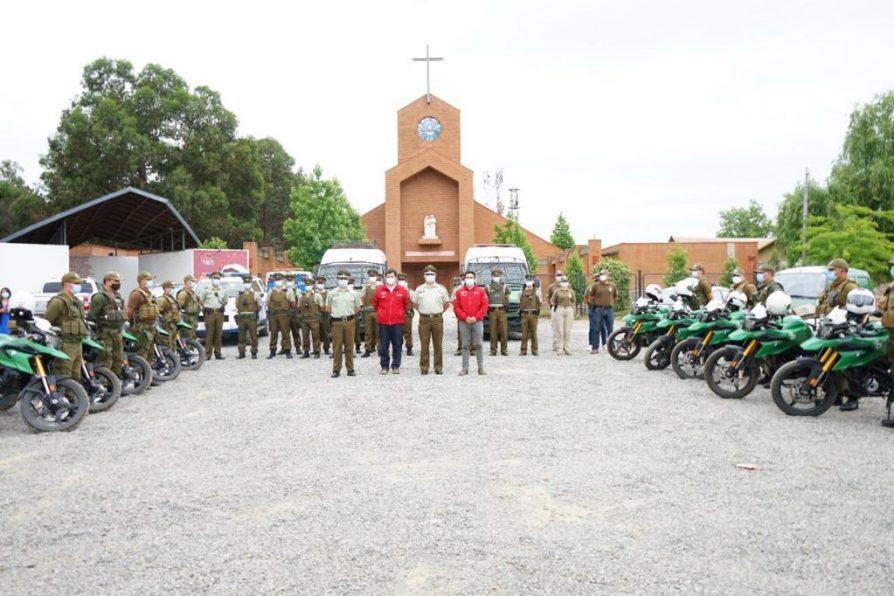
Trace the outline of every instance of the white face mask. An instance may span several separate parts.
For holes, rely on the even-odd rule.
[[[368,280],[369,284],[372,285],[376,284],[377,282],[377,277],[369,277]]]
[[[738,284],[742,282],[743,280],[744,279],[740,276],[736,275],[737,276],[732,276],[732,281],[734,284]]]
[[[287,281],[286,283],[286,287],[290,289],[294,287],[294,282],[290,281]]]
[[[607,276],[605,275],[601,275],[598,277],[599,281],[605,282],[607,280]]]
[[[11,295],[7,292],[3,292],[0,295],[3,299],[8,299],[10,296]]]
[[[337,282],[339,287],[342,288],[346,288],[348,285],[348,280],[346,279],[338,279]]]
[[[497,276],[495,277],[493,277],[492,280],[494,283],[499,284],[501,281],[501,277]]]
[[[560,282],[560,286],[563,288],[569,287],[568,286],[568,282],[566,281],[562,281],[564,282]]]
[[[526,280],[525,283],[526,287],[530,288],[534,286],[534,281],[532,280]]]
[[[215,278],[216,279],[212,279],[212,284],[215,288],[219,286],[220,284],[220,280]]]
[[[475,279],[473,278],[466,278],[464,281],[466,287],[468,288],[472,288],[475,284]]]
[[[395,277],[391,276],[386,276],[385,281],[386,279],[386,284],[389,286],[394,286],[396,281]]]
[[[146,282],[146,286],[144,286],[148,289],[150,289],[154,287],[154,281],[150,279]]]
[[[693,270],[695,271],[691,271],[691,277],[694,278],[699,278],[700,274],[701,273],[697,270]]]
[[[430,274],[425,274],[424,278],[427,283],[433,283],[435,280],[436,276],[434,274],[428,273]]]
[[[316,285],[315,283],[315,287],[318,291],[322,291],[324,288],[324,284],[322,283],[317,283]]]
[[[400,286],[406,288],[408,287],[408,283],[406,280],[402,280],[398,282]]]
[[[279,280],[275,281],[275,287],[278,288],[282,288],[283,286],[283,282],[282,280]]]
[[[243,289],[247,291],[247,290],[251,290],[251,284],[249,283],[244,283],[243,285]]]

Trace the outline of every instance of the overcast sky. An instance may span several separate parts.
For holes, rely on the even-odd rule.
[[[851,110],[894,86],[893,2],[668,1],[434,2],[169,2],[13,2],[3,8],[4,81],[0,89],[0,158],[20,161],[32,183],[40,176],[38,161],[65,108],[78,92],[82,67],[100,56],[129,59],[138,69],[150,61],[175,70],[192,86],[205,85],[221,92],[224,104],[238,116],[240,135],[275,136],[306,170],[317,163],[342,182],[353,205],[362,213],[384,200],[384,171],[396,163],[396,110],[425,93],[425,67],[409,59],[424,54],[426,44],[446,61],[432,65],[432,93],[462,110],[462,162],[474,171],[476,199],[494,204],[482,183],[484,170],[504,169],[504,199],[510,186],[520,187],[521,223],[546,238],[560,210],[564,212],[579,243],[596,236],[605,242],[665,240],[669,235],[714,236],[718,210],[756,199],[773,215],[781,198],[809,169],[814,177],[824,181],[839,152]]]

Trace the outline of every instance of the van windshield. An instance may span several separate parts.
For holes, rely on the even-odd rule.
[[[492,269],[497,268],[503,270],[503,281],[509,285],[520,286],[524,284],[526,274],[529,272],[526,264],[516,263],[473,262],[472,262],[468,264],[468,269],[475,272],[478,285],[486,285],[490,283]]]
[[[332,263],[319,266],[317,274],[325,277],[325,288],[330,289],[336,287],[337,283],[337,275],[338,271],[343,269],[349,271],[350,277],[354,279],[355,287],[359,287],[366,283],[368,276],[367,271],[371,268],[377,269],[380,273],[384,272],[383,266],[370,263]]]
[[[816,299],[826,286],[826,279],[823,273],[815,272],[811,273],[803,272],[780,272],[774,276],[774,280],[780,283],[784,288],[785,292],[794,298],[803,298]]]

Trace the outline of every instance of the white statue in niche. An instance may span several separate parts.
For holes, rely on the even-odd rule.
[[[435,215],[429,214],[424,219],[424,238],[429,239],[433,239],[437,238],[436,229],[436,225],[437,221]]]

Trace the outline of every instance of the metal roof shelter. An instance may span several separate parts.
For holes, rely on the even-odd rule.
[[[131,187],[126,188],[95,199],[34,224],[1,239],[0,242],[43,244],[65,244],[73,246],[88,242],[152,252],[182,250],[198,247],[201,241],[168,199]]]

